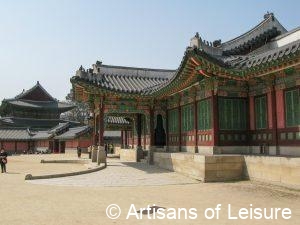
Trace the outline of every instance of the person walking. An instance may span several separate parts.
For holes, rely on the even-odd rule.
[[[105,153],[107,157],[108,149],[108,144],[105,144]]]
[[[81,158],[81,149],[78,145],[77,147],[77,152],[78,158]]]
[[[7,152],[4,152],[6,151],[2,148],[0,152],[0,159],[1,169],[2,173],[6,173],[7,156]]]

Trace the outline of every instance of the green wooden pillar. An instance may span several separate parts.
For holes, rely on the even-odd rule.
[[[213,142],[212,145],[214,146],[218,146],[219,144],[219,118],[218,101],[218,96],[214,94],[214,90],[212,90],[211,93],[212,97],[211,95],[212,113],[212,125],[213,135],[212,133],[213,139],[212,137]]]

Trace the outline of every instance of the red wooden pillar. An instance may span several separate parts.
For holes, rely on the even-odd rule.
[[[285,111],[284,98],[284,94],[283,90],[276,90],[276,104],[277,120],[277,128],[285,128]]]
[[[99,131],[98,142],[99,146],[104,146],[104,101],[103,103],[104,99],[103,96],[100,100],[99,109],[99,122],[98,120],[99,126]]]
[[[92,141],[92,145],[96,145],[96,140],[97,142],[96,138],[97,128],[96,123],[97,125],[96,119],[96,115],[95,111],[94,102],[93,105],[91,107],[93,122],[93,126]]]
[[[143,118],[143,129],[144,127],[143,132],[144,136],[143,140],[144,144],[144,149],[146,149],[147,141],[147,137],[146,122],[146,117],[144,113]]]
[[[267,94],[268,112],[268,127],[272,132],[272,140],[270,144],[273,145],[277,145],[277,131],[276,114],[276,98],[275,91],[273,87],[271,87],[271,91],[268,93]]]
[[[135,133],[134,132],[136,120],[135,122],[134,120],[132,129],[131,133],[132,141],[132,148],[134,148],[135,138],[134,137]]]
[[[214,92],[212,89],[212,98],[211,96],[212,102],[212,114],[213,118],[212,122],[213,128],[213,139],[212,137],[213,142],[213,146],[218,146],[219,144],[219,119],[218,102],[218,96],[214,94]]]
[[[249,124],[250,130],[255,130],[255,116],[254,101],[254,96],[250,96],[249,99]]]
[[[141,144],[141,137],[142,129],[141,118],[141,114],[137,114],[136,119],[137,125],[136,123],[137,127],[136,125],[137,135],[137,146],[139,147],[143,146]]]
[[[15,141],[15,144],[14,149],[15,147],[14,152],[15,153],[17,153],[17,141]]]
[[[276,154],[280,154],[279,153],[277,149],[278,143],[278,138],[277,121],[277,113],[276,108],[277,110],[277,105],[276,92],[274,84],[272,87],[271,94],[271,100],[272,104],[271,108],[272,112],[272,136],[273,134],[272,143],[275,147],[276,145]]]

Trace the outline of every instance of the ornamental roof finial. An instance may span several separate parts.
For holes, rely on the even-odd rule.
[[[264,19],[268,19],[270,17],[274,18],[274,13],[270,13],[268,10],[266,14],[264,14]]]
[[[190,43],[190,47],[195,48],[200,48],[201,43],[201,39],[198,32],[197,31],[195,35],[192,39],[191,37]]]

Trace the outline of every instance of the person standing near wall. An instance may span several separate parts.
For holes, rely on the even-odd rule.
[[[78,158],[81,158],[81,149],[78,145],[77,147],[77,152]]]
[[[105,144],[105,151],[107,157],[108,149],[108,144]]]
[[[0,160],[2,173],[6,173],[7,156],[7,152],[5,152],[5,150],[2,148],[0,152]]]

